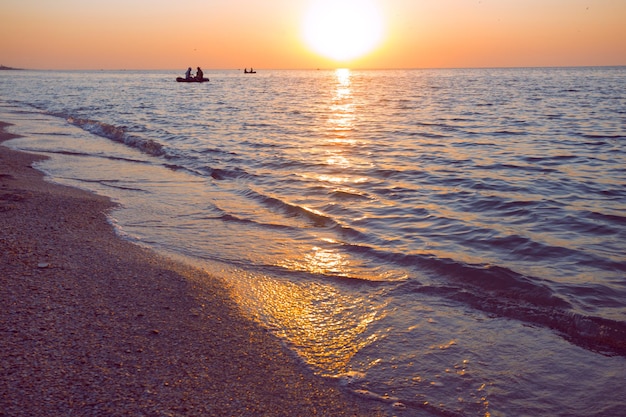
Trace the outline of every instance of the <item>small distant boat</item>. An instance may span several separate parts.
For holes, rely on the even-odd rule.
[[[205,78],[199,79],[195,78],[191,78],[177,77],[176,80],[178,82],[194,82],[199,83],[206,82],[210,81],[209,78]]]
[[[257,72],[251,68],[250,70],[247,70],[247,68],[245,68],[244,71],[245,74],[254,74]]]

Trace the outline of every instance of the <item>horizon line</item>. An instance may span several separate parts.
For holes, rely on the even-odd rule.
[[[609,68],[626,67],[626,64],[587,65],[556,65],[502,66],[470,66],[464,67],[460,66],[440,67],[400,67],[378,68],[358,67],[352,68],[348,66],[325,67],[309,68],[268,68],[258,67],[254,70],[271,71],[325,71],[341,69],[347,69],[355,71],[387,71],[410,70],[446,70],[485,69],[514,69],[569,68]],[[0,65],[0,70],[13,71],[181,71],[181,68],[102,68],[98,69],[92,68],[22,68]],[[244,68],[208,68],[203,71],[243,71]]]

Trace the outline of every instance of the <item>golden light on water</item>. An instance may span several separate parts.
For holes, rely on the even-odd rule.
[[[348,371],[348,365],[353,356],[371,342],[372,338],[363,337],[364,332],[383,310],[370,301],[342,293],[332,285],[316,282],[301,282],[297,283],[265,276],[249,276],[241,276],[234,294],[240,298],[239,302],[260,313],[275,332],[290,344],[307,363],[326,375],[337,375]],[[318,255],[314,261],[320,268],[327,268],[340,262],[332,255],[317,250]]]
[[[354,126],[355,116],[355,104],[352,96],[351,79],[351,71],[348,69],[336,69],[335,74],[337,81],[335,90],[333,93],[329,122],[331,132],[336,134],[344,132],[348,132],[352,130]]]
[[[350,135],[354,129],[355,119],[355,104],[352,96],[351,79],[351,70],[343,68],[335,70],[336,84],[333,94],[327,122],[326,135],[325,150],[327,154],[325,162],[328,166],[335,166],[344,169],[352,167],[352,163],[346,154],[349,149],[357,144],[356,139]],[[327,179],[331,182],[346,182],[342,177]]]
[[[315,246],[301,258],[287,259],[279,263],[280,266],[294,271],[305,271],[312,274],[329,275],[340,277],[350,277],[352,268],[349,260],[341,254],[338,250],[329,248],[323,248]]]
[[[355,284],[362,280],[375,281],[393,278],[368,264],[367,260],[354,256],[342,249],[342,244],[329,236],[323,227],[315,230],[317,242],[299,247],[285,248],[285,253],[278,259],[273,261],[278,268],[295,276],[294,280],[276,277],[248,275],[239,279],[236,291],[240,293],[240,303],[250,305],[250,311],[260,312],[261,319],[292,346],[305,361],[324,374],[337,375],[349,371],[348,366],[355,354],[373,341],[376,336],[366,336],[372,322],[379,319],[382,310],[381,301],[375,301],[352,291],[341,291],[343,280],[355,280]],[[306,153],[306,158],[313,158],[324,168],[313,172],[303,172],[298,175],[314,180],[331,193],[335,192],[358,195],[358,191],[349,186],[369,180],[364,177],[343,174],[359,162],[354,160],[355,148],[362,142],[355,135],[357,112],[352,81],[353,73],[348,69],[338,69],[333,74],[330,101],[320,113],[324,115],[318,131],[319,139]],[[304,199],[297,204],[312,214],[311,219],[326,219],[327,215],[311,201]],[[301,282],[297,277],[301,272],[305,278]]]
[[[321,248],[316,246],[313,249],[311,253],[305,256],[305,262],[309,265],[309,269],[314,273],[329,274],[335,274],[340,275],[348,262],[343,258],[341,254],[336,251]]]
[[[335,72],[337,79],[338,83],[343,87],[345,87],[349,89],[351,72],[348,68],[340,68],[335,70]],[[339,90],[337,91],[343,92],[343,90]]]
[[[263,315],[273,321],[273,326],[293,347],[306,362],[325,373],[335,375],[349,371],[348,366],[353,356],[374,340],[363,335],[384,309],[367,299],[360,299],[353,293],[344,294],[331,284],[310,281],[295,283],[285,280],[264,277],[251,285],[258,310],[263,311]],[[352,85],[352,72],[348,69],[339,69],[334,72],[334,81],[326,121],[320,127],[319,133],[322,139],[318,145],[311,149],[311,154],[329,169],[314,173],[300,173],[304,177],[314,178],[331,192],[338,191],[357,192],[349,188],[351,184],[366,182],[367,178],[342,175],[353,166],[352,151],[359,143],[354,134],[356,119],[356,109]],[[341,250],[341,244],[322,235],[318,236],[320,243],[307,249],[303,248],[283,258],[277,265],[296,274],[300,271],[318,276],[350,279],[377,280],[381,278],[381,271],[372,270],[360,260],[352,257]],[[305,208],[320,217],[325,215],[314,208]]]

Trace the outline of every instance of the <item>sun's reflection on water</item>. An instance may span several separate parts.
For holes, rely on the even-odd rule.
[[[269,276],[265,274],[242,273],[235,292],[241,304],[249,306],[249,311],[259,315],[259,319],[285,340],[305,361],[320,373],[334,376],[350,371],[349,367],[353,356],[378,337],[371,330],[372,323],[380,319],[385,304],[382,297],[372,296],[372,284],[363,283],[394,279],[384,271],[372,268],[368,261],[345,251],[343,245],[326,225],[325,220],[341,223],[340,217],[326,213],[330,206],[319,204],[314,195],[303,197],[295,203],[312,215],[314,241],[307,241],[285,250],[284,256],[272,264],[287,275]],[[315,159],[319,167],[314,171],[297,173],[302,177],[316,182],[319,188],[339,197],[366,200],[358,191],[358,184],[369,181],[367,177],[345,174],[364,161],[354,160],[355,148],[363,143],[356,133],[357,111],[352,82],[352,72],[347,69],[338,69],[331,80],[329,101],[321,113],[322,119],[317,131],[319,140],[304,153],[305,157]],[[354,289],[365,284],[367,288],[362,293]],[[349,290],[343,291],[345,285],[350,286]]]
[[[354,162],[351,157],[352,149],[359,144],[354,134],[356,118],[356,111],[352,87],[352,74],[350,69],[336,69],[334,76],[335,80],[326,122],[322,132],[324,136],[322,147],[325,154],[324,161],[325,166],[333,171],[333,175],[327,172],[319,175],[322,181],[334,183],[346,183],[352,180],[336,172],[345,172],[354,166]]]
[[[234,294],[239,298],[238,302],[249,307],[249,311],[259,314],[259,318],[294,349],[305,362],[322,375],[335,376],[349,371],[349,364],[354,355],[374,340],[375,336],[364,335],[372,322],[378,319],[384,309],[368,298],[344,294],[333,285],[317,282],[297,282],[265,276],[246,275],[239,282]]]
[[[335,72],[338,82],[341,86],[349,86],[350,84],[350,79],[351,73],[350,69],[346,68],[340,68],[335,70]]]
[[[331,144],[338,144],[336,143],[349,144],[354,143],[352,139],[346,139],[348,133],[352,131],[354,127],[355,117],[355,107],[352,90],[351,81],[351,73],[349,69],[338,69],[335,71],[336,81],[336,87],[333,93],[328,122],[328,134]],[[341,143],[345,138],[348,142]]]

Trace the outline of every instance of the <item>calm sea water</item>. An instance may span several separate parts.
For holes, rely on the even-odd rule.
[[[211,82],[202,84],[175,83],[176,72],[0,72],[0,119],[16,124],[10,130],[27,136],[10,145],[52,156],[40,166],[53,181],[88,189],[109,196],[122,205],[110,218],[122,236],[193,263],[227,279],[244,311],[273,331],[321,377],[338,378],[348,391],[389,404],[389,412],[404,416],[624,416],[626,392],[626,67],[612,68],[494,69],[383,71],[262,71],[252,76],[236,71],[205,71]]]

